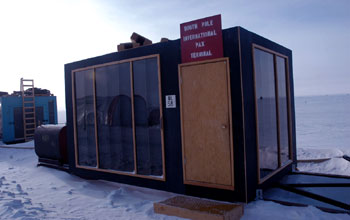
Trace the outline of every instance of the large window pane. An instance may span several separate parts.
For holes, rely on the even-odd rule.
[[[129,172],[142,175],[163,176],[163,158],[161,128],[160,94],[159,91],[159,69],[157,57],[133,61],[127,61],[123,63],[109,64],[83,71],[78,71],[74,73],[75,92],[76,128],[76,136],[78,159],[77,164],[85,166],[96,167],[101,170],[111,170]]]
[[[162,176],[162,147],[161,138],[160,115],[159,90],[158,69],[157,58],[150,58],[133,62],[134,90],[134,101],[135,123],[136,138],[137,158],[137,170],[138,174]]]
[[[75,93],[76,115],[77,140],[78,156],[78,164],[80,165],[96,167],[97,165],[96,154],[95,133],[94,112],[93,89],[93,72],[94,71],[90,70],[75,72]]]
[[[289,160],[290,156],[289,155],[289,135],[288,114],[287,95],[286,72],[286,62],[285,58],[284,58],[277,56],[276,57],[277,76],[278,80],[278,92],[279,114],[280,136],[280,140],[281,160],[282,166],[286,164]]]
[[[258,123],[259,158],[260,168],[260,178],[263,178],[278,168],[278,154],[277,131],[276,106],[275,91],[274,63],[273,54],[271,54],[255,48],[254,50],[256,90]]]
[[[133,133],[132,126],[131,90],[130,77],[130,62],[126,63],[106,66],[96,69],[96,95],[97,123],[98,133],[99,155],[100,168],[117,170],[122,171],[134,171]]]

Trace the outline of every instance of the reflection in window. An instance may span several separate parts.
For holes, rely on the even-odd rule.
[[[287,95],[286,68],[286,59],[278,56],[276,56],[276,64],[278,83],[278,94],[279,114],[280,136],[280,140],[281,160],[282,166],[286,164],[289,160],[290,156],[289,155],[289,136],[288,113]]]
[[[158,56],[134,61],[120,62],[97,67],[93,67],[89,70],[74,72],[75,82],[76,135],[77,141],[78,161],[78,165],[94,167],[101,170],[130,172],[141,175],[163,176],[163,154],[161,124],[161,108],[160,104]]]
[[[274,66],[273,55],[271,54],[255,48],[254,50],[255,70],[256,91],[256,95],[258,127],[259,158],[260,168],[260,178],[263,178],[278,168],[278,154],[277,131],[276,106],[275,93],[275,87]]]
[[[134,171],[133,135],[132,124],[131,92],[130,75],[130,63],[123,63],[102,67],[96,69],[96,96],[97,124],[98,136],[99,156],[100,168],[117,170],[122,171]]]
[[[93,89],[93,72],[94,71],[90,70],[75,72],[75,94],[76,116],[76,121],[77,137],[78,161],[79,165],[97,167],[96,152],[95,133],[94,112]]]
[[[150,175],[154,175],[158,176],[162,175],[162,150],[160,120],[160,111],[158,77],[158,67],[156,58],[150,58],[133,62],[134,92],[134,102],[135,124],[136,138],[137,160],[137,171],[139,174]]]
[[[254,60],[256,89],[257,121],[258,143],[259,155],[260,179],[261,179],[267,176],[277,169],[288,164],[291,158],[290,152],[289,121],[289,103],[287,73],[287,59],[276,54],[264,51],[260,49],[254,48]]]

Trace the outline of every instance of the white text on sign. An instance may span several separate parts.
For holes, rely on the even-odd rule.
[[[202,27],[208,27],[213,26],[213,20],[208,20],[210,21],[206,21],[202,22]]]
[[[203,41],[199,41],[201,42],[195,42],[195,46],[196,48],[200,48],[205,46],[205,42]]]

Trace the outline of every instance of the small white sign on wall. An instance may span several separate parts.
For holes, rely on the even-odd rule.
[[[166,95],[165,98],[166,108],[176,108],[176,95]]]

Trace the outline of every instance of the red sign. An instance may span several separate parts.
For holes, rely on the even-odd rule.
[[[223,57],[222,29],[221,22],[221,15],[217,15],[205,18],[181,24],[180,23],[181,43],[181,49],[182,63],[190,62]]]

